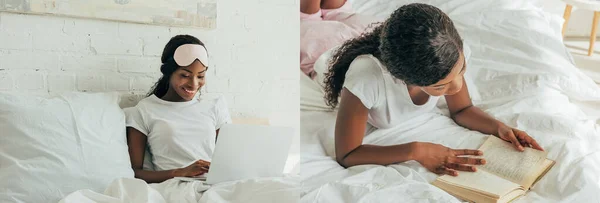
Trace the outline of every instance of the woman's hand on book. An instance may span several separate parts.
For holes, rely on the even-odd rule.
[[[208,172],[211,163],[204,160],[199,160],[195,162],[184,168],[176,169],[174,173],[176,177],[190,177],[202,175]]]
[[[543,148],[531,137],[525,132],[508,126],[503,124],[501,124],[500,126],[499,124],[497,136],[500,138],[513,144],[517,150],[521,151],[525,151],[523,147],[528,147],[539,150],[543,151]]]
[[[423,142],[417,142],[415,148],[415,160],[430,171],[437,174],[445,174],[454,176],[458,176],[458,171],[468,171],[472,172],[476,171],[476,167],[473,165],[481,165],[485,164],[485,160],[481,158],[465,157],[466,156],[480,156],[484,154],[481,151],[468,149],[452,149],[438,144]]]

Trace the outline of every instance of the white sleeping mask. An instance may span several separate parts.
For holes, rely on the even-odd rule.
[[[177,65],[182,66],[182,67],[191,65],[197,58],[204,66],[208,67],[208,54],[206,49],[204,46],[196,44],[185,44],[180,46],[175,50],[173,58],[177,64]]]

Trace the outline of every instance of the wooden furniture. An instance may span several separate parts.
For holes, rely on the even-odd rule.
[[[574,6],[580,9],[590,10],[594,12],[591,35],[590,36],[590,43],[588,52],[588,56],[592,56],[594,49],[594,44],[596,40],[597,30],[598,25],[600,21],[600,1],[592,0],[563,0],[567,5],[565,9],[564,16],[565,21],[563,25],[562,32],[563,37],[564,37],[566,30],[567,25],[570,17],[572,8]]]

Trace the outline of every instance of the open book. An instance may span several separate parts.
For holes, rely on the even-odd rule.
[[[483,157],[486,161],[486,164],[477,167],[477,172],[469,172],[459,171],[459,175],[455,177],[454,176],[444,175],[437,178],[432,184],[461,199],[473,202],[510,202],[523,195],[542,177],[548,172],[555,162],[546,158],[547,152],[525,147],[525,151],[521,152],[515,149],[513,145],[494,136],[490,136],[479,149],[483,152]]]

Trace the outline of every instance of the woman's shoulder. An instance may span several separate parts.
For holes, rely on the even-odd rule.
[[[382,69],[381,64],[377,58],[370,54],[364,54],[356,57],[352,62],[349,67],[349,69],[346,75],[347,77],[352,76],[358,76],[362,78],[367,78],[372,79],[372,77],[378,78],[382,77]],[[370,77],[364,77],[366,76],[372,76]]]
[[[214,106],[216,107],[224,105],[227,105],[226,97],[222,94],[205,94],[197,97],[197,99],[199,102],[199,104],[206,105]]]
[[[152,96],[146,96],[148,97],[144,97],[141,99],[133,106],[125,108],[123,108],[123,110],[127,116],[130,116],[139,114],[143,113],[146,108],[146,107],[148,104],[154,102],[151,100],[153,100]]]
[[[139,100],[135,106],[129,108],[131,108],[138,109],[143,108],[148,105],[152,105],[152,104],[157,102],[155,100],[158,98],[154,95],[149,95],[151,96],[146,96]]]
[[[230,119],[229,116],[229,109],[226,97],[224,95],[220,94],[209,94],[207,95],[202,95],[197,99],[199,100],[198,104],[203,106],[202,109],[206,109],[202,111],[206,111],[213,115],[217,122],[219,122],[219,120],[225,120]]]
[[[374,56],[371,54],[363,54],[358,56],[354,59],[350,65],[350,68],[355,68],[366,69],[374,71],[380,72],[382,65],[379,60]]]

